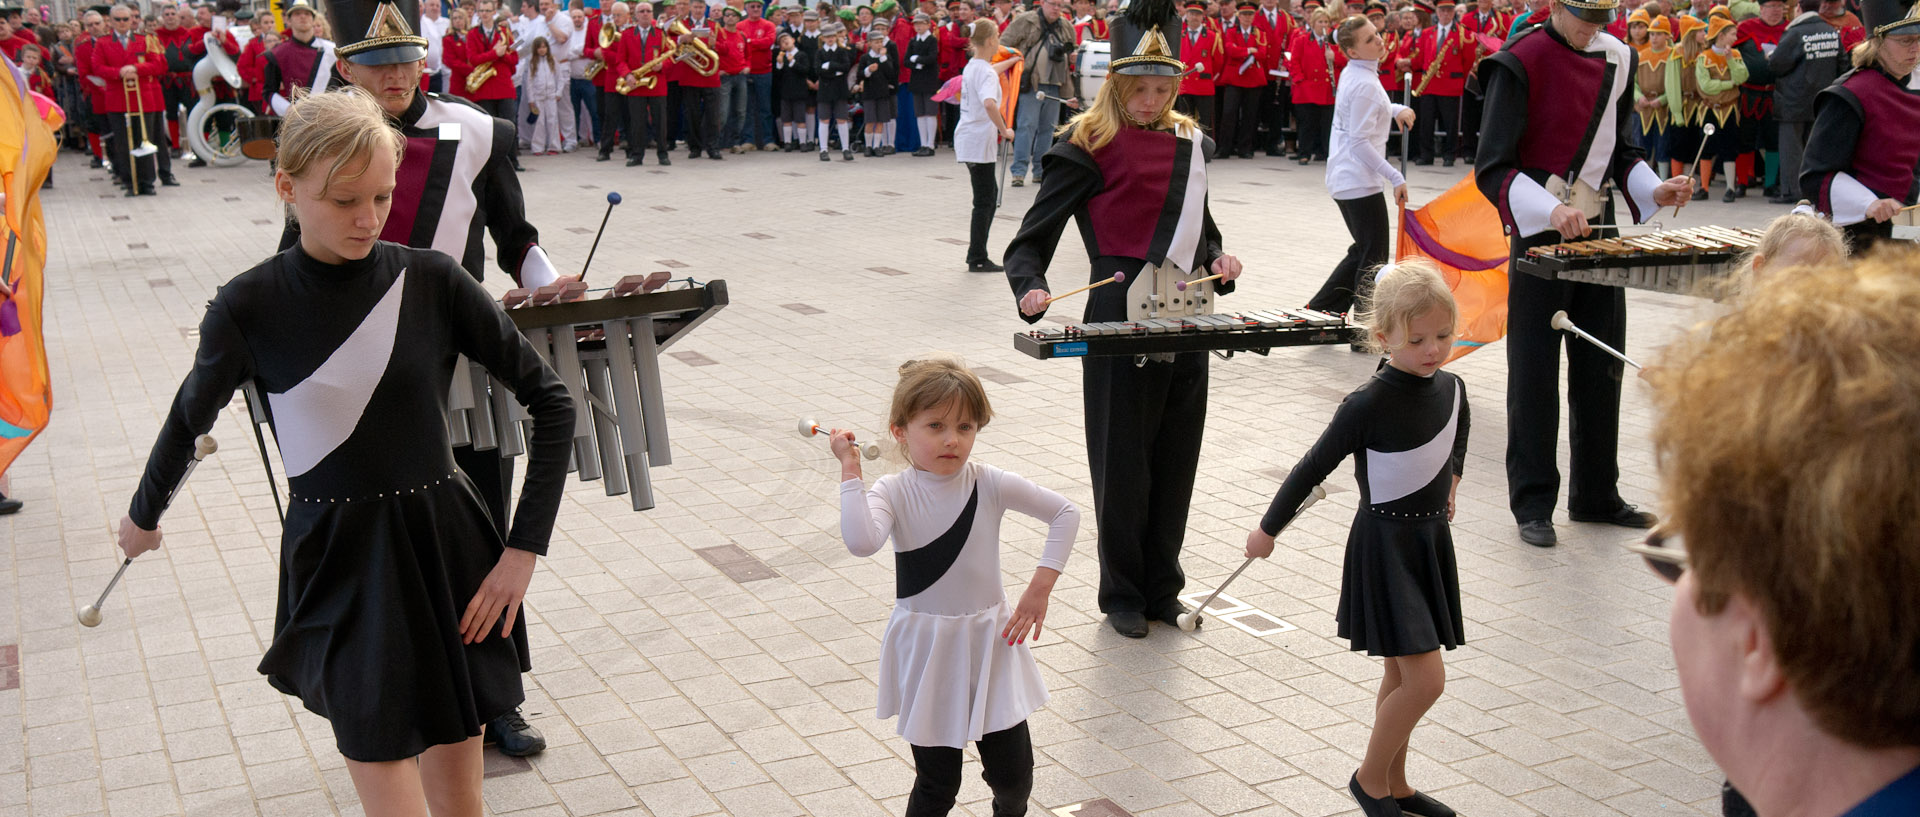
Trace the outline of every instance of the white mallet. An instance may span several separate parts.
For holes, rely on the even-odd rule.
[[[1562,310],[1554,313],[1551,318],[1551,325],[1553,329],[1569,332],[1587,341],[1608,354],[1637,369],[1643,369],[1641,365],[1614,348],[1596,338],[1580,328],[1571,321],[1566,312]]]
[[[798,430],[801,436],[808,437],[827,434],[828,430],[820,427],[817,422],[811,419],[801,419],[798,424]],[[871,443],[861,444],[856,442],[853,446],[868,460],[873,460],[878,458],[881,453],[878,445]]]
[[[99,625],[102,620],[102,609],[107,598],[131,564],[133,558],[127,557],[94,603],[82,606],[77,613],[77,619],[83,626],[91,628]],[[188,464],[172,491],[168,494],[164,508],[169,506],[195,468],[200,462],[217,450],[217,442],[209,435],[204,434],[196,438],[193,458]]]
[[[1253,562],[1254,558],[1249,557],[1211,594],[1195,609],[1179,616],[1177,622],[1180,629],[1189,632],[1195,630],[1199,624],[1202,613],[1224,590],[1236,578]],[[1326,492],[1323,486],[1315,486],[1310,495],[1304,500],[1288,523],[1287,527],[1311,506],[1325,498]]]
[[[1697,173],[1700,160],[1707,145],[1707,139],[1713,136],[1718,131],[1713,123],[1706,123],[1702,129],[1703,135],[1699,146],[1696,151],[1696,155],[1692,163],[1687,166],[1690,175]],[[1675,204],[1674,215],[1678,216],[1681,205]]]

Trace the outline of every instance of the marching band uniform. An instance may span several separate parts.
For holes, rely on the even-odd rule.
[[[1328,156],[1336,73],[1347,64],[1345,55],[1332,40],[1331,34],[1324,37],[1316,35],[1310,26],[1303,26],[1296,30],[1290,51],[1291,101],[1296,124],[1300,165],[1315,159],[1324,161]]]
[[[627,132],[627,167],[639,166],[649,145],[654,147],[658,163],[663,166],[671,165],[672,130],[668,115],[668,66],[663,65],[651,74],[655,81],[649,86],[635,86],[625,97]],[[615,81],[669,52],[671,47],[659,25],[642,29],[637,23],[621,33],[616,56],[609,66]]]
[[[1465,31],[1473,57],[1469,62],[1468,75],[1476,79],[1467,82],[1462,99],[1460,127],[1462,133],[1460,152],[1463,159],[1470,163],[1474,161],[1484,104],[1483,88],[1477,80],[1479,63],[1491,52],[1480,44],[1486,40],[1501,41],[1510,25],[1510,15],[1497,11],[1483,12],[1476,7],[1458,18],[1459,25]]]
[[[193,105],[196,97],[192,79],[190,46],[199,40],[203,30],[196,27],[178,24],[176,16],[176,25],[171,28],[161,25],[154,28],[151,32],[161,45],[163,57],[168,69],[161,80],[170,145],[176,150],[182,147],[179,134],[181,108]],[[182,11],[191,15],[191,11],[183,7]],[[188,70],[174,70],[183,65]]]
[[[449,72],[449,94],[467,98],[470,93],[466,88],[466,82],[471,73],[472,67],[466,43],[467,31],[453,29],[450,22],[448,33],[443,36],[441,52],[442,62]]]
[[[245,104],[257,114],[263,114],[266,110],[261,90],[264,83],[265,52],[265,37],[254,37],[244,46],[236,63],[237,70],[244,83],[246,99]]]
[[[1477,187],[1495,204],[1517,258],[1529,248],[1563,240],[1551,225],[1551,211],[1564,202],[1586,211],[1593,223],[1614,223],[1612,199],[1599,192],[1608,181],[1624,193],[1635,223],[1644,223],[1657,211],[1654,196],[1662,181],[1629,140],[1634,52],[1612,35],[1597,32],[1585,50],[1575,50],[1550,22],[1525,31],[1483,64],[1486,104],[1476,170]],[[1528,544],[1550,547],[1556,540],[1551,524],[1560,482],[1556,458],[1559,419],[1559,351],[1563,333],[1550,326],[1550,315],[1564,309],[1576,324],[1615,349],[1624,349],[1625,301],[1623,289],[1519,274],[1511,276],[1509,297],[1507,466],[1511,509]],[[1653,519],[1621,501],[1617,487],[1617,449],[1622,363],[1591,345],[1569,341],[1567,349],[1572,441],[1568,507],[1574,520],[1647,527]],[[1618,0],[1554,0],[1581,18],[1603,23],[1615,10]]]
[[[1782,39],[1788,22],[1784,15],[1778,25],[1769,25],[1758,16],[1739,21],[1740,38],[1735,47],[1749,72],[1748,81],[1741,85],[1741,95],[1739,183],[1744,186],[1755,184],[1756,177],[1763,181],[1769,195],[1777,195],[1779,156],[1778,129],[1774,111],[1774,76],[1768,65],[1767,57],[1775,50]],[[1755,166],[1756,158],[1760,163],[1757,174]]]
[[[1083,19],[1074,21],[1074,26],[1076,34],[1076,45],[1090,41],[1107,41],[1109,34],[1109,28],[1106,21],[1101,17],[1089,16]]]
[[[306,42],[299,41],[290,31],[268,54],[263,74],[263,91],[274,115],[284,115],[297,89],[310,89],[316,92],[327,90],[331,79],[335,58],[334,43],[317,36]],[[313,6],[306,0],[294,0],[285,7],[284,16],[300,12],[313,14]]]
[[[1206,353],[1181,353],[1138,363],[1130,357],[1088,357],[1082,361],[1086,429],[1101,562],[1099,606],[1122,635],[1144,637],[1144,617],[1171,622],[1184,610],[1177,598],[1185,583],[1178,559],[1187,523],[1206,412],[1208,368]],[[1044,181],[1004,259],[1015,298],[1048,286],[1047,274],[1069,219],[1076,222],[1090,255],[1092,281],[1109,280],[1118,271],[1137,278],[1145,265],[1165,263],[1196,272],[1222,256],[1221,237],[1200,194],[1198,212],[1182,203],[1195,198],[1189,185],[1205,183],[1205,157],[1212,152],[1211,140],[1200,132],[1172,132],[1123,125],[1110,143],[1090,154],[1063,135],[1044,158]],[[1170,4],[1136,0],[1110,28],[1114,50],[1112,73],[1176,76],[1183,70],[1178,44],[1184,37]],[[1126,320],[1127,288],[1116,286],[1089,291],[1083,321]],[[1219,295],[1233,291],[1232,282],[1216,282]],[[1031,324],[1041,316],[1022,315]]]
[[[1920,91],[1913,90],[1910,76],[1894,77],[1879,63],[1850,71],[1816,97],[1815,121],[1810,132],[1800,182],[1802,192],[1816,197],[1816,206],[1846,232],[1856,252],[1892,236],[1892,221],[1878,222],[1866,217],[1866,209],[1879,199],[1891,199],[1907,207],[1920,200],[1920,186],[1915,176],[1920,167],[1920,127]],[[1873,37],[1920,33],[1920,6],[1893,0],[1868,0],[1863,9]]]
[[[588,20],[581,53],[584,58],[599,61],[601,68],[591,81],[596,90],[600,115],[596,161],[609,161],[619,135],[627,130],[626,101],[615,91],[615,83],[621,75],[613,67],[619,46],[618,31],[612,45],[603,49],[600,44],[603,28],[615,25],[609,14],[593,15]]]
[[[164,97],[159,81],[166,68],[164,56],[151,36],[111,33],[95,40],[90,61],[94,75],[103,81],[102,100],[114,136],[115,148],[122,154],[123,171],[119,176],[127,186],[127,195],[155,195],[154,178],[137,178],[135,165],[145,164],[137,161],[129,163],[126,153],[137,146],[129,127],[128,112],[141,111],[139,119],[149,140],[157,137],[165,141],[162,112]],[[163,147],[155,153],[159,183],[168,186],[178,186],[171,172],[171,151]],[[126,93],[119,69],[131,65],[137,70],[136,93]]]
[[[1236,24],[1228,28],[1222,37],[1224,71],[1219,82],[1224,94],[1222,113],[1223,120],[1217,132],[1222,156],[1235,155],[1252,159],[1260,98],[1267,85],[1267,53],[1270,41],[1264,33],[1247,22],[1243,24],[1236,20]],[[1252,12],[1258,9],[1257,0],[1238,0],[1237,10]]]
[[[94,167],[108,166],[115,178],[125,178],[122,163],[126,157],[116,150],[112,141],[113,130],[110,123],[106,105],[107,80],[93,73],[93,55],[98,41],[112,35],[93,36],[84,34],[75,40],[73,51],[76,70],[87,97],[89,114],[85,123],[95,155]],[[88,9],[100,13],[103,18],[107,15],[98,9]]]
[[[519,61],[519,53],[512,47],[507,48],[505,55],[496,55],[494,49],[503,37],[509,36],[509,26],[496,26],[494,20],[478,20],[467,32],[466,52],[470,67],[469,76],[491,65],[495,72],[480,87],[469,94],[468,98],[490,115],[503,119],[515,126],[515,133],[509,141],[512,156],[517,158],[517,116],[516,91],[513,80]]]
[[[1209,135],[1215,134],[1214,109],[1217,77],[1220,73],[1224,55],[1220,37],[1211,27],[1203,24],[1197,27],[1187,26],[1182,28],[1179,35],[1182,41],[1179,48],[1190,71],[1180,79],[1175,109],[1198,120],[1203,130]],[[1186,9],[1205,11],[1205,0],[1187,0]]]
[[[970,34],[967,26],[951,19],[937,28],[940,51],[940,81],[943,86],[954,77],[961,75],[970,59],[968,52]],[[951,98],[941,104],[942,115],[941,132],[950,146],[953,142],[953,132],[960,117],[960,107],[957,99]],[[957,5],[964,5],[966,0],[950,0],[947,7],[951,14]]]
[[[1456,20],[1444,24],[1437,21],[1421,35],[1412,64],[1416,94],[1416,122],[1413,135],[1413,151],[1416,165],[1431,165],[1434,161],[1436,128],[1444,129],[1448,143],[1441,155],[1444,167],[1452,167],[1462,148],[1460,119],[1461,101],[1477,47],[1472,37]],[[1444,9],[1456,6],[1454,0],[1439,0],[1437,6]]]
[[[1667,155],[1664,142],[1671,115],[1666,82],[1666,64],[1671,58],[1671,46],[1658,50],[1650,44],[1637,52],[1635,90],[1638,97],[1658,104],[1635,111],[1641,132],[1642,140],[1656,167],[1661,166],[1661,159]],[[1667,32],[1670,40],[1673,32],[1671,18],[1659,17],[1649,19],[1649,31],[1662,30]]]
[[[671,113],[682,117],[684,135],[689,152],[688,159],[696,159],[704,152],[709,159],[718,160],[723,158],[718,150],[720,120],[724,118],[724,111],[720,110],[720,90],[721,80],[716,49],[711,72],[702,72],[691,62],[678,59],[670,60],[667,70],[672,82],[680,88],[681,107]],[[693,42],[701,42],[706,39],[694,33]]]
[[[1267,81],[1261,100],[1260,120],[1268,131],[1263,146],[1268,156],[1280,156],[1291,106],[1288,79],[1279,76],[1296,26],[1292,16],[1278,8],[1277,4],[1263,6],[1255,13],[1254,24],[1265,37],[1268,47],[1263,56],[1263,67]]]

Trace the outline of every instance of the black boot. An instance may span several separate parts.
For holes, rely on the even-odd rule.
[[[509,757],[526,757],[543,751],[547,746],[543,736],[525,721],[517,707],[487,723],[484,732],[484,742],[497,744],[500,751]]]
[[[0,516],[9,515],[16,513],[22,509],[23,504],[20,500],[8,497],[0,493]]]

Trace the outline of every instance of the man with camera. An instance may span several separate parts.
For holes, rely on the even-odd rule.
[[[1065,0],[1038,0],[1036,8],[1017,15],[1002,33],[1002,46],[1022,53],[1025,62],[1016,109],[1016,134],[1010,171],[1013,186],[1023,186],[1029,163],[1038,168],[1040,159],[1052,146],[1054,129],[1059,123],[1061,102],[1072,103],[1075,92],[1069,61],[1077,37],[1062,8]]]

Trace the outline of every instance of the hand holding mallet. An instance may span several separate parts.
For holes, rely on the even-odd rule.
[[[136,556],[160,547],[161,533],[157,527],[153,530],[142,529],[127,516],[120,521],[118,535],[119,545],[125,555],[122,564],[94,604],[82,605],[77,614],[78,622],[89,628],[98,626],[102,620],[102,609],[106,600]],[[169,506],[199,463],[217,450],[217,443],[210,435],[204,434],[196,438],[193,456],[172,491],[168,494],[164,508]]]

